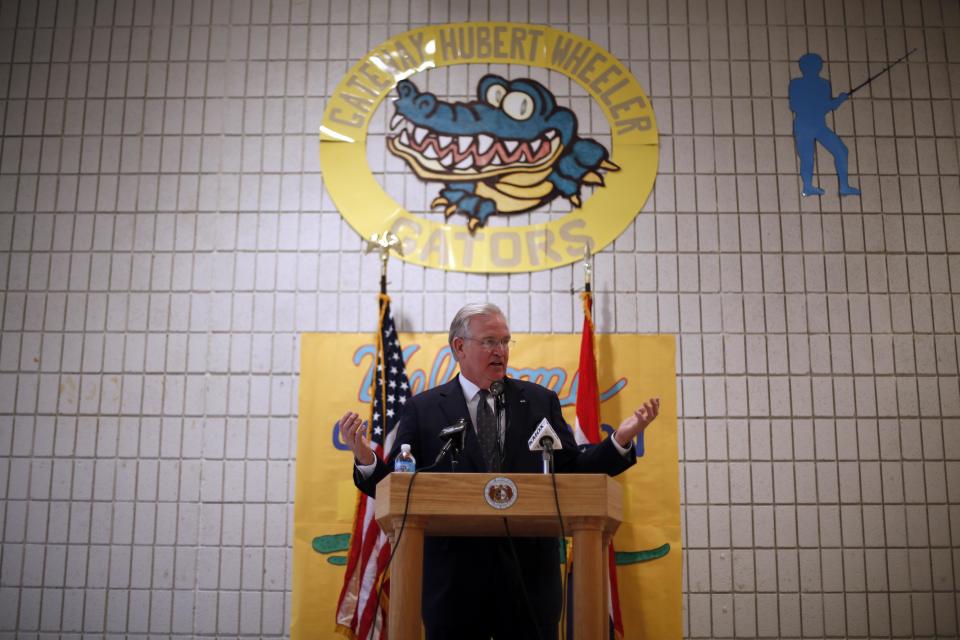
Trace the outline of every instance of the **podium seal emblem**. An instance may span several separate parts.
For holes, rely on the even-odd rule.
[[[492,508],[501,510],[510,508],[516,501],[518,496],[517,487],[513,481],[505,477],[496,477],[488,481],[484,489],[484,496],[486,501]]]

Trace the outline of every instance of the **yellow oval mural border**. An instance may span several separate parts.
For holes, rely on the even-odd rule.
[[[644,91],[627,67],[602,47],[578,35],[539,25],[508,23],[463,23],[426,26],[399,34],[373,48],[348,71],[328,100],[320,129],[320,156],[324,183],[337,208],[350,225],[365,238],[390,228],[402,240],[403,260],[421,265],[455,271],[490,273],[526,272],[558,267],[582,259],[586,246],[597,252],[617,238],[641,210],[652,189],[658,164],[658,137],[654,112]],[[611,127],[611,158],[621,169],[604,174],[605,186],[594,189],[582,206],[551,222],[521,226],[487,226],[470,233],[465,225],[443,224],[412,214],[382,189],[366,161],[366,136],[371,117],[398,82],[424,70],[452,65],[481,63],[529,65],[560,72],[581,86],[595,100]]]

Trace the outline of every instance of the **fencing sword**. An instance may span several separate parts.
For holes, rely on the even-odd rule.
[[[898,59],[888,65],[883,69],[847,92],[848,96],[852,96],[858,90],[869,84],[880,76],[889,71],[892,67],[905,60],[910,55],[916,51],[914,47]]]

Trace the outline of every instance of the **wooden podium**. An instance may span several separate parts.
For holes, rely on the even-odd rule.
[[[394,640],[415,640],[421,638],[422,560],[424,536],[505,536],[504,517],[513,537],[560,536],[552,478],[547,474],[426,473],[417,476],[410,501],[405,528],[391,565],[391,589],[389,613],[389,637]],[[607,547],[622,519],[622,488],[616,481],[602,474],[558,474],[556,484],[566,533],[574,538],[574,640],[593,640],[606,637],[608,632],[607,577]],[[377,485],[376,520],[393,542],[400,528],[412,473],[391,473]],[[511,506],[498,508],[489,504],[485,494],[508,501],[511,495],[516,500]],[[487,483],[504,477],[514,484],[494,482],[492,487]]]

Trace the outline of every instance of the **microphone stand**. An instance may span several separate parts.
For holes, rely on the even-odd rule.
[[[549,437],[544,437],[541,441],[543,447],[542,451],[543,469],[543,474],[550,475],[553,461],[553,439]]]
[[[457,458],[459,454],[463,449],[465,445],[465,435],[466,425],[465,420],[461,419],[456,426],[459,430],[452,433],[446,439],[441,449],[430,468],[436,467],[444,457],[453,452],[451,459],[451,472],[456,472]],[[449,427],[441,432],[441,440],[446,433],[453,428]]]
[[[443,446],[440,451],[438,455],[435,459],[431,467],[436,466],[454,447],[454,443],[453,438],[449,438]],[[455,471],[456,459],[455,455],[451,460],[451,465]]]
[[[504,394],[506,390],[503,380],[496,380],[490,384],[490,394],[493,398],[494,402],[494,409],[497,432],[497,451],[498,467],[502,465],[504,456],[503,450],[505,435],[505,428],[501,428],[506,417],[500,414],[505,414]]]
[[[502,465],[503,461],[503,445],[502,440],[505,439],[505,434],[501,428],[502,413],[504,408],[503,406],[502,393],[494,397],[497,429],[497,452],[499,465]]]
[[[446,449],[452,447],[453,451],[453,454],[450,459],[451,465],[451,473],[456,473],[457,469],[459,455],[465,447],[465,431],[463,431],[451,438],[445,446]],[[456,437],[460,441],[455,445],[453,444]]]

